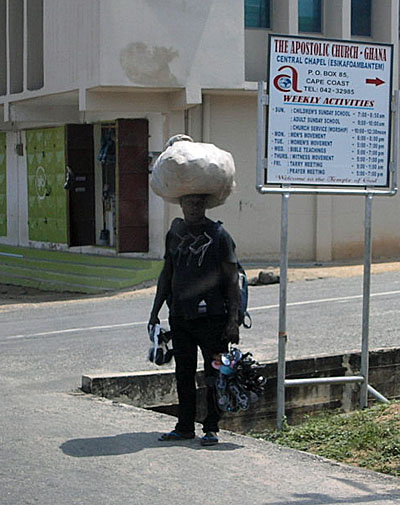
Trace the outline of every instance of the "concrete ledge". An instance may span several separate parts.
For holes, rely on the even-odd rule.
[[[177,403],[177,397],[175,375],[173,371],[160,369],[158,372],[144,371],[135,372],[131,374],[121,373],[111,373],[99,375],[86,375],[82,376],[82,389],[84,392],[111,399],[122,399],[129,400],[129,403],[142,408],[150,408],[158,406]]]
[[[96,375],[83,375],[82,391],[144,408],[148,408],[174,415],[178,404],[174,371],[161,369],[157,372],[145,371],[126,374],[121,373]],[[320,383],[294,386],[286,389],[286,414],[289,422],[299,421],[304,414],[324,409],[340,408],[347,412],[358,408],[360,387],[359,383],[329,384]],[[225,414],[221,422],[221,428],[239,432],[263,429],[267,426],[274,427],[276,416],[276,382],[277,362],[261,363],[260,371],[268,380],[266,390],[258,402],[246,411],[235,414]],[[344,354],[320,356],[286,362],[287,379],[353,376],[359,375],[360,365],[360,352]],[[386,348],[370,351],[370,360],[369,382],[378,392],[390,399],[400,398],[400,348]],[[203,408],[206,391],[202,372],[197,372],[198,400],[198,421],[205,416]]]

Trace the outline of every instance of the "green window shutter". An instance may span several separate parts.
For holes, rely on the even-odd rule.
[[[352,0],[351,5],[351,34],[358,36],[371,36],[371,8],[372,10],[371,0]]]
[[[298,26],[299,32],[303,32],[320,33],[322,24],[321,20],[322,16],[322,11],[321,0],[298,0],[298,13],[299,17],[298,22]]]
[[[245,0],[245,28],[271,28],[270,9],[270,0]]]

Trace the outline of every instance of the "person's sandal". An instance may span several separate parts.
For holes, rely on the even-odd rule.
[[[161,441],[178,441],[191,439],[195,438],[195,433],[193,432],[180,432],[176,430],[170,431],[172,432],[162,434],[159,438],[158,440]]]
[[[215,432],[213,432],[209,431],[211,432],[206,432],[204,436],[202,437],[201,441],[201,445],[204,446],[210,446],[218,444],[219,440]]]

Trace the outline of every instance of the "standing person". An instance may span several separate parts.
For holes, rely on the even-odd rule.
[[[227,351],[229,342],[239,344],[238,311],[239,296],[238,285],[238,269],[234,243],[228,232],[218,223],[208,219],[205,215],[207,204],[207,195],[199,194],[181,196],[180,201],[184,219],[176,218],[166,236],[166,247],[164,267],[159,277],[156,294],[149,321],[149,327],[159,323],[158,313],[165,301],[169,307],[169,319],[176,366],[176,376],[179,404],[178,421],[174,430],[161,436],[159,441],[173,441],[195,438],[196,394],[195,376],[197,367],[197,351],[199,346],[204,359],[205,379],[207,386],[207,415],[203,422],[204,435],[201,440],[201,445],[213,445],[218,443],[218,423],[220,416],[215,398],[215,382],[217,371],[213,369],[211,363],[215,354]]]

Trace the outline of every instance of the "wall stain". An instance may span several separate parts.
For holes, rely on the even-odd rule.
[[[140,42],[130,44],[121,50],[120,55],[120,63],[130,81],[139,84],[147,85],[151,84],[175,86],[179,83],[176,78],[172,73],[169,66],[172,61],[179,56],[179,52],[167,47],[157,46],[150,47],[145,44]]]

